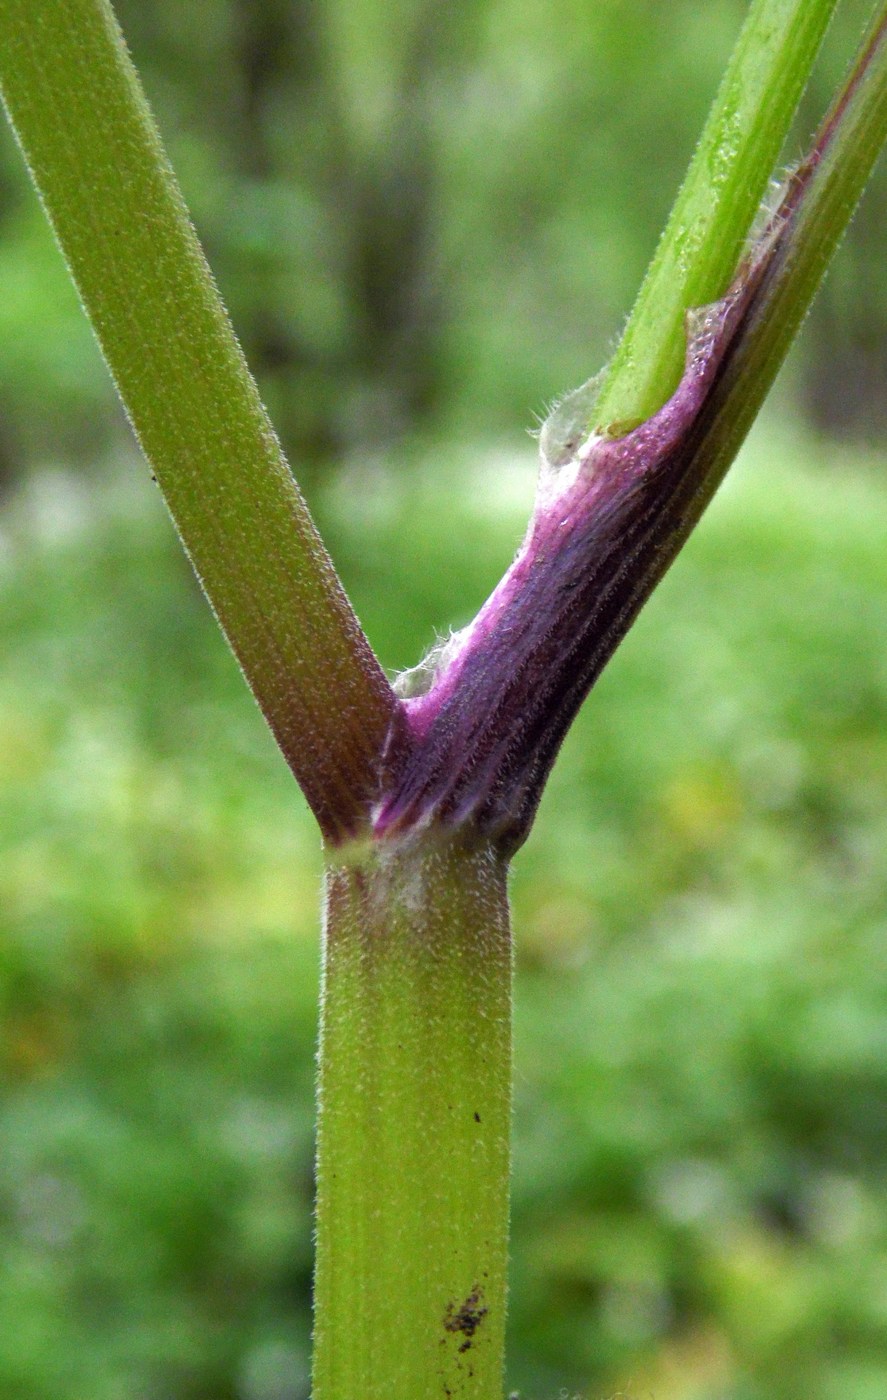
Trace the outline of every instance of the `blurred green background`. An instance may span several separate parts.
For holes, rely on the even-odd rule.
[[[709,516],[601,681],[566,746],[513,881],[518,957],[515,1199],[509,1384],[529,1400],[884,1400],[887,1383],[887,563],[885,171],[880,171],[765,416]],[[0,153],[0,1371],[1,1400],[306,1400],[309,1362],[313,1091],[320,858],[315,831],[201,599],[127,429],[7,132]],[[551,398],[600,366],[635,292],[745,9],[742,1],[464,0],[460,5],[382,0],[121,0],[117,7],[236,326],[358,610],[387,666],[411,665],[438,629],[467,620],[508,562],[532,502],[535,450],[525,431]],[[854,45],[869,5],[848,0],[832,32],[786,159],[797,157]]]

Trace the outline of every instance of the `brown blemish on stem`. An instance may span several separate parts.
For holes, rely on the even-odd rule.
[[[458,1309],[454,1303],[448,1304],[443,1323],[445,1330],[454,1334],[462,1334],[464,1339],[458,1349],[461,1354],[470,1349],[474,1335],[489,1310],[483,1303],[483,1291],[479,1284],[475,1284],[472,1290]]]

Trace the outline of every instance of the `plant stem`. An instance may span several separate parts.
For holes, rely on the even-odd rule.
[[[721,407],[720,461],[728,462],[739,446],[786,355],[853,214],[887,138],[887,3],[878,3],[847,79],[820,127],[809,155],[791,176],[772,224],[776,247],[769,272],[754,305],[732,375],[732,384]]]
[[[319,1099],[315,1369],[314,1400],[502,1400],[505,1319],[511,1079],[511,951],[503,859],[490,847],[428,831],[403,843],[383,842],[336,856],[328,871]]]
[[[887,132],[887,9],[882,7],[843,95],[829,114],[808,160],[793,175],[772,222],[736,274],[728,294],[696,319],[679,393],[630,435],[599,441],[554,473],[511,569],[429,684],[406,703],[415,743],[400,786],[387,792],[376,813],[376,855],[361,854],[331,876],[321,1087],[316,1400],[429,1400],[450,1394],[495,1400],[499,1370],[470,1375],[457,1369],[463,1353],[447,1347],[447,1321],[476,1306],[485,1264],[493,1256],[497,1213],[506,1159],[486,1158],[483,1195],[474,1196],[473,1171],[460,1178],[472,1105],[499,1083],[503,1136],[507,1122],[505,1056],[485,1065],[477,1050],[494,1039],[483,1035],[481,1016],[506,1004],[473,980],[499,971],[504,987],[504,940],[490,935],[484,885],[488,845],[456,897],[467,830],[511,852],[525,836],[551,759],[584,694],[706,505],[767,390],[845,227]],[[437,1144],[452,1143],[453,1160],[437,1155]],[[470,1085],[467,1096],[456,1100],[455,1084]],[[489,923],[504,931],[504,912]],[[498,1216],[504,1241],[504,1194]]]
[[[348,603],[281,452],[212,280],[108,0],[0,0],[0,88],[20,144],[117,386],[190,557],[265,716],[329,839],[343,838],[361,826],[396,701]]]
[[[390,836],[433,821],[454,828],[468,821],[512,852],[525,840],[558,746],[599,673],[696,524],[735,455],[773,380],[847,225],[887,135],[887,4],[880,5],[848,81],[827,117],[808,157],[789,177],[779,204],[740,264],[725,296],[686,317],[684,372],[676,391],[654,415],[620,438],[568,434],[553,460],[545,461],[529,530],[511,566],[481,610],[430,672],[428,686],[404,702],[414,742],[397,783],[391,785],[374,812],[375,831]]]
[[[732,289],[697,323],[684,376],[685,314],[725,293],[835,0],[755,0],[702,141],[593,414],[611,434],[640,421],[634,433],[576,448],[544,484],[525,545],[496,592],[419,696],[400,706],[370,651],[291,478],[219,300],[106,0],[0,0],[0,84],[23,149],[133,422],[222,625],[327,838],[328,864],[318,1146],[315,1400],[500,1400],[503,1373],[509,1160],[511,952],[506,895],[507,856],[525,837],[557,745],[591,684],[704,508],[776,372],[887,134],[887,8],[882,6],[849,84],[827,119],[810,157],[793,176],[774,222],[741,268]],[[394,733],[406,760],[381,772]],[[375,801],[375,840],[365,834]]]
[[[722,297],[736,270],[742,246],[771,177],[819,47],[838,0],[753,0],[690,166],[594,406],[596,431],[619,437],[657,411],[676,388],[683,370],[685,345],[683,322],[686,311]]]

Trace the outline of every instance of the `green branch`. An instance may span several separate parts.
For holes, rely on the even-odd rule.
[[[880,0],[843,87],[825,117],[805,160],[788,176],[782,198],[769,223],[749,253],[734,285],[739,289],[750,277],[758,282],[731,349],[729,365],[711,408],[704,436],[698,447],[696,507],[684,530],[685,535],[727,470],[757,413],[795,337],[856,208],[887,139],[887,4]]]
[[[790,176],[782,203],[773,218],[772,237],[777,241],[771,268],[750,317],[736,366],[734,387],[721,415],[724,423],[723,455],[732,455],[750,425],[793,340],[850,221],[887,138],[887,4],[879,2],[843,88],[824,119],[808,156]]]
[[[735,273],[745,239],[772,176],[793,117],[837,0],[753,0],[690,166],[594,406],[596,430],[618,437],[654,414],[677,387],[685,358],[684,315],[688,309],[705,305],[722,296]]]
[[[127,411],[199,577],[261,707],[328,838],[337,839],[361,825],[396,701],[356,621],[284,459],[212,280],[109,4],[104,0],[0,0],[0,87],[20,144]]]

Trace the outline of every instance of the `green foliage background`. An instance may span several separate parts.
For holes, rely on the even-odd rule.
[[[513,881],[518,947],[516,1154],[510,1382],[526,1399],[881,1400],[887,1386],[887,868],[887,478],[880,429],[884,356],[883,174],[849,237],[771,411],[701,529],[602,680],[567,745]],[[306,1400],[308,1368],[319,847],[310,820],[220,640],[127,433],[10,140],[0,159],[0,1007],[0,1396],[7,1400]],[[594,371],[629,305],[742,15],[742,4],[473,0],[449,7],[390,1],[127,3],[118,8],[227,300],[357,607],[387,666],[411,665],[436,630],[467,619],[506,565],[532,501],[534,448],[522,431],[548,399]],[[824,105],[869,7],[849,2],[833,32],[790,159]]]

